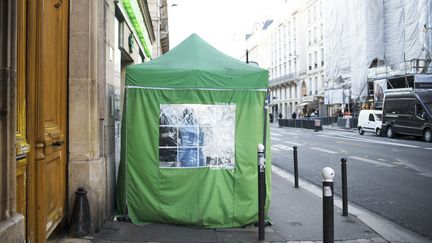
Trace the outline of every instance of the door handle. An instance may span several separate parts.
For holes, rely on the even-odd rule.
[[[62,141],[56,141],[52,143],[52,146],[58,147],[64,144],[64,141],[60,140]]]

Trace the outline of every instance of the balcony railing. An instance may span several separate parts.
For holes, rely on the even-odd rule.
[[[296,72],[292,72],[294,73],[290,73],[277,78],[272,79],[269,81],[269,85],[272,86],[273,86],[285,83],[292,81],[296,81],[298,78],[298,73]]]

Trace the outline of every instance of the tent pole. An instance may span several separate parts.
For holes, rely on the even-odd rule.
[[[246,51],[246,63],[249,63],[249,52],[247,48]]]
[[[258,217],[259,237],[259,241],[265,240],[265,208],[266,192],[265,169],[265,161],[266,155],[265,151],[267,150],[266,144],[267,134],[267,122],[269,98],[269,91],[267,88],[263,110],[264,110],[264,114],[263,145],[265,146],[260,145],[258,147],[262,146],[262,151],[257,151],[261,159],[259,159],[258,174],[258,199],[259,203],[258,208]]]
[[[264,105],[264,123],[263,140],[263,144],[265,147],[266,149],[266,145],[267,133],[266,134],[267,127],[268,108],[270,97],[268,88],[267,90]],[[266,153],[264,153],[264,157],[266,157]]]
[[[127,113],[128,99],[128,88],[125,88],[125,100],[124,102],[126,103],[124,111],[124,115],[126,115],[125,130],[125,138],[126,144],[125,149],[126,147],[125,156],[126,167],[125,176],[125,183],[126,187],[125,194],[126,195],[125,200],[125,206],[124,210],[123,221],[128,222],[130,222],[131,221],[128,215],[128,205],[127,201],[128,187],[128,167],[127,152],[128,144],[127,140],[128,126],[128,115],[125,113]]]

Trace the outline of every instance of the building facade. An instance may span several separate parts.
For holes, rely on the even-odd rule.
[[[7,0],[0,3],[0,152],[0,242],[44,242],[55,230],[68,224],[71,216],[75,197],[74,192],[81,186],[87,191],[93,223],[96,230],[111,216],[114,208],[114,192],[119,155],[121,109],[126,65],[148,61],[167,51],[168,47],[164,42],[168,37],[167,29],[160,24],[156,27],[152,24],[166,21],[166,11],[163,7],[163,1],[123,0],[119,1],[109,0],[87,1],[74,0],[66,1],[51,1]]]
[[[16,151],[15,144],[17,129],[17,113],[16,109],[17,105],[16,99],[17,93],[17,37],[17,15],[18,11],[17,6],[18,1],[10,0],[0,2],[0,242],[25,242],[25,218],[23,214],[17,206],[17,193],[19,186],[17,186],[17,176],[23,173],[17,173]]]
[[[307,1],[305,10],[307,15],[307,27],[308,31],[307,40],[307,46],[306,50],[307,54],[307,76],[301,86],[301,90],[302,106],[300,106],[305,115],[310,114],[313,112],[319,116],[328,116],[324,106],[324,56],[323,19],[322,0],[316,1]],[[306,93],[304,88],[304,87],[306,87]]]
[[[389,89],[426,87],[427,80],[431,80],[432,68],[431,62],[432,38],[432,3],[428,1],[394,1],[390,0],[374,1],[353,0],[353,1],[331,0],[325,2],[324,13],[325,22],[324,34],[325,58],[325,72],[326,84],[325,99],[331,115],[340,111],[347,115],[356,117],[360,109],[381,109],[385,90]]]
[[[270,40],[268,32],[269,28],[273,22],[273,20],[268,20],[260,22],[256,22],[253,27],[253,31],[252,34],[246,35],[246,42],[245,42],[247,53],[247,58],[245,53],[241,58],[242,60],[250,62],[256,62],[261,68],[268,69],[271,65],[271,58],[269,54],[270,50]]]
[[[290,118],[293,112],[301,116],[318,115],[325,116],[325,110],[323,105],[324,75],[323,68],[324,64],[323,59],[324,52],[323,41],[323,30],[322,1],[316,0],[298,1],[290,5],[290,11],[287,18],[282,21],[273,24],[270,33],[271,65],[269,69],[270,77],[270,82],[272,113],[275,117]]]
[[[114,195],[116,179],[116,169],[119,163],[120,153],[120,134],[121,114],[126,66],[151,60],[155,38],[154,32],[148,8],[143,1],[124,0],[116,2],[107,0],[103,1],[72,1],[70,21],[69,70],[69,92],[68,111],[69,131],[68,192],[68,205],[74,205],[74,192],[80,187],[86,188],[92,214],[92,221],[97,229],[110,215],[114,208]],[[69,206],[69,214],[73,210]]]
[[[155,34],[155,42],[153,46],[153,56],[156,57],[160,56],[165,53],[169,50],[169,45],[168,22],[168,9],[167,0],[148,0],[147,2]]]
[[[294,11],[286,20],[281,23],[272,26],[270,37],[271,61],[271,66],[269,70],[270,75],[269,80],[270,87],[272,112],[273,116],[277,118],[281,113],[283,118],[287,118],[292,112],[297,111],[297,106],[300,102],[300,92],[299,88],[301,78],[305,78],[306,72],[306,67],[300,63],[302,59],[303,63],[306,55],[300,51],[300,47],[303,43],[305,37],[300,32],[303,20],[305,17],[303,12],[298,11]]]
[[[272,21],[272,23],[264,29],[256,28],[254,32],[246,37],[246,45],[249,52],[249,60],[255,61],[259,63],[261,67],[269,70],[269,81],[271,101],[271,114],[277,119],[281,114],[283,118],[291,118],[293,112],[302,116],[316,115],[323,116],[327,114],[324,104],[324,50],[322,1],[318,0],[310,0],[306,1],[294,1],[287,5],[288,13],[284,18]]]

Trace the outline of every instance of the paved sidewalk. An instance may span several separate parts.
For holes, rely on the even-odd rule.
[[[314,194],[302,188],[295,189],[292,182],[273,172],[272,185],[272,198],[269,215],[272,221],[273,225],[266,228],[265,242],[321,242],[322,238],[322,199]],[[191,227],[174,225],[158,224],[151,224],[144,226],[138,226],[131,223],[110,221],[105,223],[100,232],[96,233],[91,240],[75,239],[71,239],[64,236],[54,240],[54,242],[163,242],[257,242],[258,236],[257,227],[249,226],[242,228],[218,229],[202,229]],[[345,217],[341,217],[341,208],[335,207],[335,242],[342,242],[358,243],[377,242],[387,242],[370,228],[352,215]]]
[[[308,191],[302,188],[302,184],[298,189],[294,188],[293,183],[273,172],[273,187],[271,207],[269,214],[273,221],[274,225],[274,231],[278,233],[287,241],[300,241],[298,240],[317,241],[322,240],[322,199]],[[352,215],[345,217],[341,216],[342,212],[340,208],[334,207],[334,224],[335,240],[339,241],[358,242],[386,242],[375,232]]]

